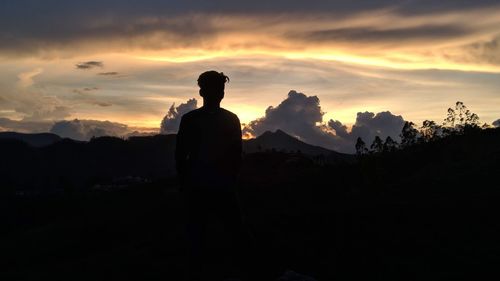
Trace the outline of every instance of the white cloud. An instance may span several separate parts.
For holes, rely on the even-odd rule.
[[[54,124],[50,130],[51,133],[54,133],[62,137],[65,137],[77,140],[86,141],[93,137],[108,136],[125,136],[133,131],[126,125],[119,123],[107,121],[89,120],[81,120],[75,119],[73,120],[65,120],[59,121]]]
[[[307,143],[321,146],[341,152],[351,153],[354,152],[354,147],[357,137],[362,137],[368,145],[377,135],[383,139],[390,135],[392,139],[397,139],[405,120],[400,116],[394,115],[388,111],[375,114],[370,112],[359,112],[351,132],[348,131],[347,127],[337,120],[331,120],[326,124],[323,123],[323,114],[318,97],[314,96],[306,96],[305,94],[294,91],[290,91],[287,98],[275,107],[270,106],[266,111],[265,116],[249,123],[244,129],[244,133],[250,134],[257,137],[266,131],[273,131],[280,129],[298,138]]]
[[[179,106],[175,107],[175,103],[171,106],[169,110],[163,119],[161,123],[160,132],[162,134],[167,134],[176,133],[179,127],[182,115],[188,112],[197,108],[197,100],[193,98],[184,103],[180,104]]]

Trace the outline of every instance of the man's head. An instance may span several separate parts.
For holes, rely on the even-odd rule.
[[[229,78],[221,72],[220,73],[216,71],[212,70],[211,71],[207,71],[201,74],[198,79],[198,84],[200,88],[199,94],[206,100],[213,102],[219,102],[223,99],[224,95],[225,83],[229,82]]]

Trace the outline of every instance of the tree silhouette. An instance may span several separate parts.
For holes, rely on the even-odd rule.
[[[370,147],[371,151],[371,152],[375,153],[379,153],[383,151],[383,147],[384,147],[383,143],[380,137],[378,136],[376,136]]]
[[[360,136],[359,138],[358,136],[355,147],[356,151],[356,154],[359,156],[366,154],[368,151],[368,150],[365,143]]]
[[[405,123],[402,129],[402,131],[400,135],[401,139],[401,146],[404,148],[412,145],[416,143],[418,132],[418,130],[414,128],[414,123],[409,121],[405,121]]]
[[[447,112],[447,116],[444,120],[443,126],[444,125],[453,128],[455,127],[456,117],[455,109],[454,111],[452,108],[448,108]]]
[[[420,142],[427,142],[432,141],[439,137],[439,131],[441,130],[441,126],[437,125],[434,121],[430,120],[424,120],[420,129],[420,133],[421,135],[419,139]]]
[[[397,149],[398,143],[395,141],[389,136],[388,135],[383,145],[383,152],[393,152]]]
[[[444,120],[443,124],[446,128],[445,133],[449,135],[450,134],[462,134],[468,131],[480,129],[479,124],[479,119],[478,115],[472,112],[465,106],[463,102],[457,101],[455,105],[455,109],[449,108],[448,107],[447,116]]]

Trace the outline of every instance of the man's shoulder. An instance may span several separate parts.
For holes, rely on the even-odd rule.
[[[221,108],[221,110],[223,113],[225,115],[230,118],[235,120],[239,120],[237,115],[234,113],[230,111],[223,108]]]
[[[202,108],[198,108],[193,110],[192,110],[182,115],[182,119],[186,119],[184,120],[195,118],[197,117],[202,113],[200,109]]]
[[[207,113],[203,108],[199,108],[190,111],[186,113],[182,116],[182,119],[186,121],[191,120],[195,120],[202,119],[206,117]],[[239,122],[239,119],[237,115],[230,111],[223,108],[220,108],[219,114],[220,114],[226,119],[227,119]]]

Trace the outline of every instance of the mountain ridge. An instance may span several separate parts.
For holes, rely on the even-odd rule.
[[[312,156],[336,154],[343,155],[342,153],[319,146],[306,143],[295,137],[294,137],[280,129],[275,130],[277,131],[267,131],[255,138],[246,140],[244,142],[244,152],[250,153],[268,150],[274,150],[290,152],[298,152]]]
[[[293,153],[294,152],[299,152],[306,155],[313,156],[320,156],[318,155],[330,156],[349,157],[351,154],[342,153],[319,146],[306,143],[297,138],[292,136],[280,129],[275,130],[277,131],[267,131],[255,138],[246,140],[243,140],[243,151],[246,153],[252,153],[270,150]],[[21,141],[33,147],[42,147],[54,144],[64,139],[65,139],[77,142],[83,142],[69,138],[63,138],[56,134],[50,133],[36,133],[0,132],[0,140],[13,139]],[[155,135],[151,136],[133,136],[128,138],[129,141],[134,141],[152,139],[158,138],[159,135]],[[169,145],[175,145],[175,138],[171,137],[167,137],[168,141],[174,143]],[[118,137],[107,136],[103,137],[98,137],[95,139],[104,138],[120,138]],[[87,141],[88,143],[92,141]]]
[[[47,132],[41,133],[24,133],[9,131],[5,132],[0,132],[0,140],[9,139],[13,139],[22,141],[31,146],[36,147],[41,147],[53,144],[63,139],[63,138],[56,134],[51,133]]]

